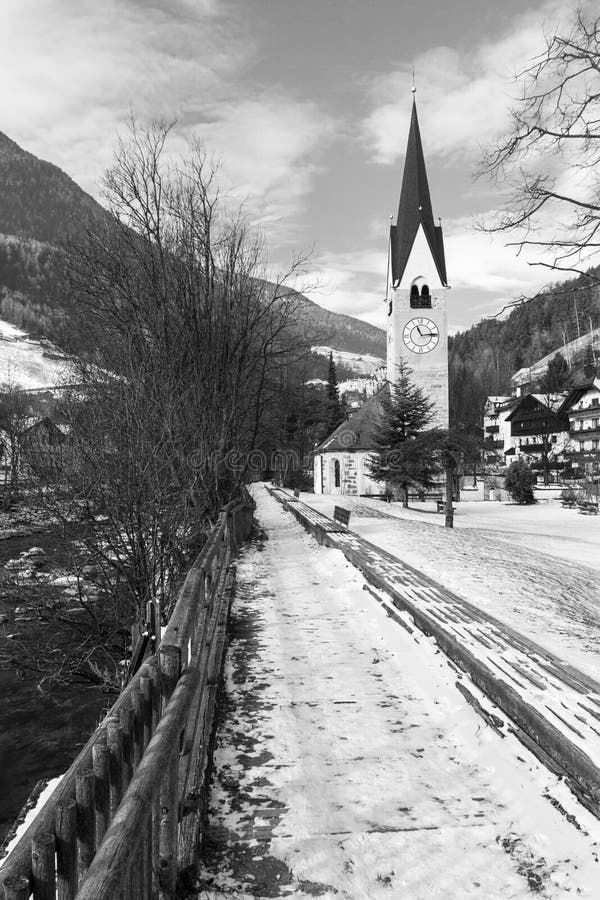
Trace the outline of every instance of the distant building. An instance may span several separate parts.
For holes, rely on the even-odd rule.
[[[433,404],[433,426],[447,428],[449,423],[448,333],[446,311],[447,280],[442,229],[434,220],[416,106],[413,102],[397,220],[390,228],[387,301],[387,384],[397,382],[399,364],[406,362],[412,371],[411,379]],[[360,408],[314,451],[314,489],[316,493],[343,493],[354,494],[383,493],[385,486],[373,481],[368,474],[368,459],[374,453],[372,436],[375,425],[382,412],[377,393],[366,400]],[[357,395],[353,400],[358,404],[363,398]]]
[[[364,495],[382,493],[385,487],[370,477],[368,463],[373,455],[373,437],[378,423],[382,415],[382,406],[378,394],[368,400],[314,450],[314,492],[318,494],[335,494]]]
[[[488,397],[485,408],[484,427],[488,463],[494,459],[500,465],[505,465],[518,458],[524,458],[534,469],[553,470],[564,467],[569,443],[569,420],[563,409],[566,393],[551,394],[523,394],[517,397]]]
[[[387,378],[391,384],[397,381],[399,364],[407,363],[412,371],[412,379],[434,405],[432,425],[448,429],[449,412],[448,336],[446,306],[446,295],[448,287],[442,229],[440,224],[435,225],[417,114],[416,103],[413,104],[397,220],[390,228],[388,285]]]
[[[510,423],[506,421],[517,402],[516,397],[502,396],[489,396],[484,407],[484,424],[485,456],[488,461],[496,460],[500,463],[504,464],[504,456],[514,445],[512,440]]]
[[[69,435],[66,426],[60,426],[47,416],[31,424],[23,433],[20,440],[22,461],[38,473],[48,473],[59,468],[63,463],[69,442]]]
[[[600,378],[596,377],[583,382],[573,387],[563,402],[561,413],[568,417],[570,442],[567,456],[571,472],[576,475],[593,474],[600,474]]]

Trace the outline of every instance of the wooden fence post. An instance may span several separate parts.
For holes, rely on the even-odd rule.
[[[146,618],[150,641],[150,654],[156,653],[160,645],[161,633],[161,627],[160,604],[158,601],[148,601],[146,605]]]
[[[84,769],[77,773],[76,782],[77,828],[78,862],[78,881],[81,883],[94,856],[95,850],[94,781],[94,773],[92,769]]]
[[[164,715],[165,710],[169,700],[178,682],[181,672],[181,653],[180,648],[173,645],[162,645],[159,652],[160,685],[161,701],[161,715]]]
[[[53,833],[43,832],[33,838],[31,848],[33,893],[36,900],[55,900],[55,838]]]
[[[57,900],[74,900],[77,892],[78,883],[77,860],[77,815],[76,802],[74,798],[57,805],[55,813],[55,824],[57,867]]]
[[[109,765],[109,751],[105,742],[97,742],[92,749],[93,770],[95,777],[95,836],[96,846],[99,846],[110,823]]]
[[[3,884],[4,890],[4,896],[5,900],[29,900],[31,891],[29,879],[23,876],[11,876],[6,879]]]
[[[110,821],[114,818],[123,794],[123,734],[120,721],[115,717],[110,717],[107,722],[106,732],[109,755],[109,789]]]
[[[153,685],[150,677],[145,675],[140,678],[139,691],[141,699],[143,750],[148,746],[152,735],[152,695]]]
[[[179,746],[177,745],[171,756],[166,768],[161,785],[160,796],[159,841],[159,865],[158,870],[159,900],[174,900],[177,875],[178,802],[178,776]]]
[[[132,700],[134,713],[133,722],[133,770],[135,771],[139,765],[143,755],[144,745],[144,705],[143,694],[138,688],[133,695]]]
[[[135,740],[135,713],[132,705],[128,705],[121,710],[120,715],[120,720],[123,737],[123,790],[125,792],[133,776],[135,752],[134,744]]]

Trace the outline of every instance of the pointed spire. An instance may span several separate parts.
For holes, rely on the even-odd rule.
[[[417,113],[415,94],[416,90],[413,83],[413,103],[399,206],[397,222],[390,230],[393,282],[398,283],[402,278],[419,226],[422,225],[442,284],[446,284],[446,275],[441,226],[436,226],[434,220]]]

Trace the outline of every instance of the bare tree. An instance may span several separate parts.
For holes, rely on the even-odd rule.
[[[553,269],[583,274],[595,260],[600,244],[600,20],[581,7],[575,12],[568,29],[547,36],[545,51],[516,76],[522,96],[513,110],[511,128],[499,142],[485,151],[479,172],[509,186],[510,195],[504,209],[495,220],[483,226],[485,230],[493,232],[521,232],[521,236],[508,245],[521,249],[532,248],[551,254],[551,260],[531,263]]]
[[[80,540],[92,562],[94,587],[111,600],[109,617],[91,631],[117,634],[143,615],[147,600],[159,599],[167,611],[179,576],[205,538],[221,507],[235,494],[253,450],[259,443],[266,414],[276,399],[281,371],[304,350],[296,325],[297,294],[286,287],[287,277],[298,270],[298,260],[283,277],[266,279],[264,245],[239,215],[229,216],[219,196],[215,169],[197,146],[188,159],[175,162],[165,154],[169,127],[159,123],[140,130],[133,125],[128,140],[120,143],[105,182],[105,198],[112,216],[101,219],[66,250],[73,326],[87,335],[88,355],[75,361],[74,385],[60,412],[69,423],[69,450],[49,492],[45,483],[42,497],[63,520],[80,522]],[[119,655],[116,651],[103,659],[105,668]]]
[[[2,454],[4,462],[4,476],[2,488],[2,501],[4,509],[9,509],[18,498],[21,481],[22,446],[23,436],[30,421],[29,406],[28,400],[22,389],[14,382],[10,381],[0,385],[0,440],[2,444]]]

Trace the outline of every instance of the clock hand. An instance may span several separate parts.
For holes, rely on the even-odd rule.
[[[424,336],[423,333],[418,325],[416,327],[419,334],[422,338]]]

